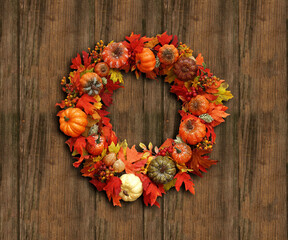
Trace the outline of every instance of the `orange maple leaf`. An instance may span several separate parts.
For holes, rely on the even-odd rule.
[[[147,159],[143,159],[141,160],[142,155],[143,157],[143,153],[139,153],[135,148],[135,146],[134,144],[130,150],[127,146],[126,153],[126,158],[123,151],[123,148],[121,148],[118,154],[118,157],[123,161],[125,165],[125,169],[126,173],[135,173],[140,171],[142,167],[144,167],[147,161]]]
[[[201,65],[201,67],[204,61],[204,59],[201,53],[200,52],[196,58],[196,65]]]
[[[207,112],[214,120],[209,124],[213,127],[214,127],[225,121],[223,118],[225,118],[231,114],[224,112],[229,108],[221,104],[217,105],[214,103],[210,103],[210,104],[209,108]]]

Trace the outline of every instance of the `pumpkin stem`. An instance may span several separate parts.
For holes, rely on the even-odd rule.
[[[194,127],[192,121],[193,120],[188,120],[186,126],[188,130],[192,130]]]
[[[124,195],[129,196],[128,192],[125,190],[123,192]]]
[[[96,138],[96,143],[99,144],[100,142],[100,136],[99,134],[97,140]]]
[[[176,147],[175,148],[177,153],[180,154],[182,151]]]
[[[67,123],[69,120],[69,118],[65,116],[64,115],[64,119]]]

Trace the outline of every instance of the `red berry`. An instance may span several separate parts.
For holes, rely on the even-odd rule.
[[[188,97],[186,98],[188,102],[189,101],[191,100],[191,97]]]

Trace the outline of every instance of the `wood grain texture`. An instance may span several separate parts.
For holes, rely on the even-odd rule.
[[[1,155],[0,160],[0,239],[6,240],[13,239],[17,239],[19,236],[19,212],[18,210],[19,202],[19,133],[18,129],[20,124],[19,103],[18,94],[19,96],[19,70],[17,58],[19,49],[18,26],[18,21],[19,17],[17,5],[17,1],[7,1],[1,5],[0,12],[0,52],[1,56],[0,61],[0,130],[0,151]]]
[[[43,0],[0,0],[0,51],[1,55],[0,76],[1,129],[0,148],[0,239],[50,239],[100,239],[202,239],[219,239],[240,240],[268,239],[287,240],[287,184],[286,180],[287,148],[287,71],[286,1],[282,0],[235,0],[231,1],[217,0],[192,1],[176,0],[120,0],[47,1]],[[101,39],[106,43],[112,40],[119,41],[132,32],[150,36],[166,31],[177,36],[195,51],[194,55],[202,52],[208,67],[212,69],[215,75],[226,80],[234,97],[228,104],[230,115],[225,123],[216,128],[217,143],[211,157],[220,161],[200,178],[193,176],[196,192],[195,197],[188,192],[171,190],[159,201],[161,208],[145,206],[141,200],[129,204],[123,203],[123,208],[114,208],[105,195],[96,191],[72,164],[70,152],[64,143],[67,138],[60,132],[54,104],[64,98],[60,88],[60,78],[68,75],[71,59],[76,53],[91,47]],[[127,139],[129,146],[141,143],[159,145],[168,137],[175,137],[178,131],[180,118],[177,112],[181,105],[169,91],[169,85],[161,80],[136,79],[132,73],[125,75],[125,88],[115,92],[114,103],[109,109],[114,129],[120,139]]]

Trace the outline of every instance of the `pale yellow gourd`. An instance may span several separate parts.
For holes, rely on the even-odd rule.
[[[143,188],[142,183],[139,177],[133,174],[125,174],[120,177],[120,178],[122,182],[120,196],[124,201],[134,201],[139,198],[142,194],[143,192]]]

